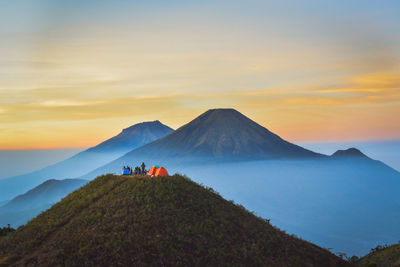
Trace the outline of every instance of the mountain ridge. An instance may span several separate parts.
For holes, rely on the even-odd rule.
[[[153,121],[143,122],[128,127],[123,129],[119,134],[93,147],[86,150],[86,151],[93,152],[106,149],[116,150],[121,149],[125,152],[132,150],[132,147],[139,147],[146,144],[151,142],[172,132],[173,132],[173,129],[163,124],[158,120]],[[125,146],[128,148],[123,149],[124,147]]]
[[[153,142],[133,150],[121,157],[83,176],[84,178],[88,178],[105,173],[118,171],[122,166],[131,164],[137,162],[147,161],[153,164],[159,163],[165,164],[178,161],[182,164],[187,162],[200,163],[203,161],[234,161],[272,159],[323,159],[328,157],[326,156],[306,149],[287,141],[233,109],[212,109],[205,112],[186,124],[182,126],[170,134]]]

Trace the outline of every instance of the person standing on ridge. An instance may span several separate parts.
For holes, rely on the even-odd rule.
[[[140,173],[145,174],[145,168],[146,166],[144,162],[143,161],[141,165],[142,171],[142,172]]]

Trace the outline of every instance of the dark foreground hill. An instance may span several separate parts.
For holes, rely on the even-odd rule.
[[[106,175],[98,178],[71,194],[15,232],[0,239],[0,262],[4,264],[31,266],[112,266],[194,266],[346,266],[348,264],[326,250],[307,242],[286,234],[272,226],[267,221],[257,217],[243,208],[225,200],[210,189],[204,188],[186,178],[177,175],[159,179]]]
[[[89,182],[87,180],[79,179],[72,179],[56,180],[52,179],[45,182],[23,194],[16,197],[3,206],[0,207],[0,227],[5,226],[9,224],[13,227],[17,227],[25,223],[43,211],[49,208],[54,204],[61,200],[64,197],[78,188]]]
[[[400,265],[400,244],[396,244],[389,247],[372,252],[365,256],[360,259],[357,264],[358,266],[369,267],[399,267]]]
[[[167,135],[174,130],[158,121],[147,122],[139,123],[125,129],[117,135],[103,142],[98,145],[81,152],[65,160],[31,173],[0,180],[0,201],[5,200],[9,200],[16,196],[25,192],[45,181],[51,179],[57,179],[76,178],[109,162],[121,156],[130,151]]]

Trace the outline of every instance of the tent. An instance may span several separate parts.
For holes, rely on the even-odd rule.
[[[128,168],[124,168],[123,171],[123,175],[130,175],[131,173],[129,169]]]
[[[153,176],[158,177],[162,177],[169,176],[168,172],[167,171],[164,167],[153,166],[148,172],[147,174]]]
[[[166,169],[162,167],[161,167],[159,168],[158,168],[155,174],[156,177],[160,177],[169,176],[169,175]]]
[[[147,174],[150,175],[155,175],[157,170],[157,167],[153,166],[148,172]]]

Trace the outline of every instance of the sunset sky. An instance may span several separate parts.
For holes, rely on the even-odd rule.
[[[400,140],[400,0],[273,1],[250,0],[242,1],[150,1],[13,0],[0,2],[0,149],[21,149],[89,147],[116,134],[122,129],[139,122],[157,119],[174,128],[179,127],[210,108],[232,107],[291,142],[394,140]]]

